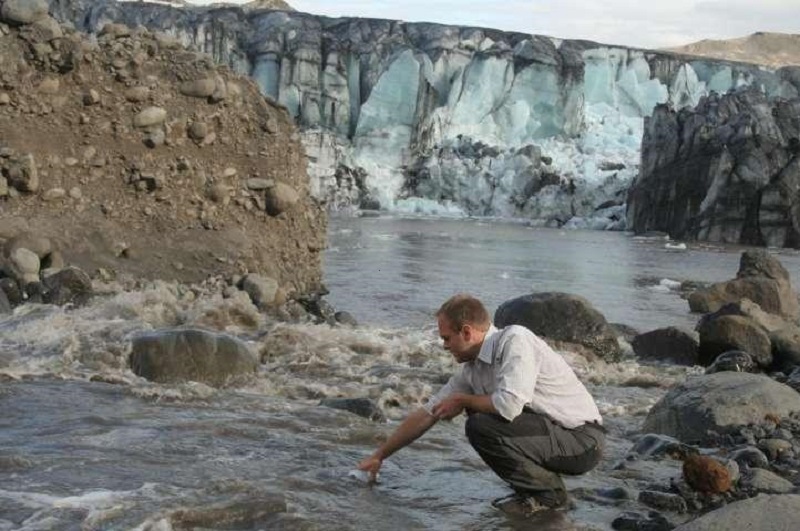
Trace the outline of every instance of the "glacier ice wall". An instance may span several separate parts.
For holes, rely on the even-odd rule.
[[[53,11],[91,31],[112,20],[164,31],[241,72],[251,74],[265,94],[286,106],[301,128],[315,194],[336,209],[373,208],[429,214],[523,217],[549,224],[596,228],[625,228],[624,204],[626,191],[638,171],[644,120],[659,103],[677,108],[692,107],[712,91],[723,92],[742,86],[757,86],[770,95],[797,96],[797,87],[770,72],[753,66],[575,41],[486,29],[367,19],[333,19],[294,12],[244,10],[235,7],[177,9],[156,5],[80,0],[51,0]]]

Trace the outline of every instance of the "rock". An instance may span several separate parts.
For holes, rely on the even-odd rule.
[[[136,103],[145,101],[149,98],[150,94],[150,88],[143,86],[135,86],[127,90],[124,94],[125,99],[130,102]]]
[[[690,455],[684,461],[682,469],[683,478],[688,485],[695,491],[706,494],[721,494],[729,491],[732,485],[731,476],[729,469],[718,461],[708,456]]]
[[[4,278],[0,278],[0,289],[4,294],[12,307],[23,303],[24,301],[23,294],[18,283],[14,279],[6,277]]]
[[[57,95],[61,89],[60,79],[52,77],[48,77],[43,80],[38,86],[38,90],[41,94],[48,95]]]
[[[739,271],[736,279],[711,285],[709,288],[699,290],[689,295],[688,301],[692,311],[705,313],[718,311],[725,304],[736,302],[746,298],[757,304],[765,312],[778,315],[795,322],[800,315],[796,294],[792,290],[788,273],[779,261],[764,251],[747,251],[742,254]]]
[[[24,248],[17,248],[10,253],[6,267],[8,274],[22,285],[39,281],[40,260],[36,253]]]
[[[100,95],[95,89],[91,89],[83,93],[82,101],[85,106],[97,105],[96,104],[100,103]]]
[[[716,319],[704,322],[699,331],[700,338],[699,355],[699,361],[701,365],[708,366],[722,353],[733,350],[740,350],[746,352],[760,367],[769,368],[772,363],[772,347],[769,337],[765,331],[753,321],[745,317],[734,315],[725,315]]]
[[[649,490],[644,490],[639,493],[638,501],[649,507],[660,510],[681,513],[687,512],[687,506],[686,502],[680,495],[668,493]]]
[[[756,372],[757,366],[750,356],[750,355],[743,351],[733,350],[724,353],[718,356],[710,366],[706,369],[705,374],[711,374],[724,371],[739,372]]]
[[[167,112],[164,108],[158,107],[148,107],[137,114],[134,118],[134,126],[138,128],[147,128],[162,125],[165,121],[167,116]]]
[[[800,518],[800,495],[788,495],[764,495],[732,503],[708,513],[694,520],[675,528],[675,531],[721,531],[744,530],[773,531],[784,531],[795,528]]]
[[[629,454],[635,454],[647,458],[669,456],[674,458],[683,457],[695,451],[689,446],[672,437],[661,434],[648,433],[643,435],[637,439],[633,447],[629,450]]]
[[[274,186],[275,186],[275,181],[271,179],[255,178],[251,178],[247,180],[246,185],[249,190],[258,191],[265,190]]]
[[[12,308],[11,304],[4,290],[0,288],[0,315],[10,313]]]
[[[768,470],[760,468],[755,468],[743,476],[742,481],[742,486],[761,492],[769,494],[785,494],[790,492],[794,489],[794,485],[789,481]]]
[[[792,450],[793,446],[791,442],[787,440],[772,438],[769,438],[760,440],[758,445],[760,450],[764,451],[768,458],[772,461],[778,460],[782,454],[786,453]]]
[[[699,337],[697,333],[674,327],[667,327],[638,335],[633,339],[632,346],[637,356],[643,359],[668,360],[678,364],[693,366],[697,364],[699,344]]]
[[[348,312],[344,311],[338,311],[334,313],[334,319],[337,323],[353,327],[357,327],[358,323],[356,319]]]
[[[800,394],[789,387],[762,375],[728,372],[690,377],[667,393],[651,410],[645,420],[642,431],[666,434],[685,442],[701,442],[708,439],[710,430],[719,434],[732,433],[740,426],[761,422],[769,413],[782,418],[800,409]]]
[[[208,135],[208,127],[205,123],[201,122],[192,122],[189,127],[187,133],[190,138],[194,140],[201,141]]]
[[[145,136],[144,140],[144,144],[149,148],[155,148],[164,145],[166,141],[166,137],[165,132],[161,129],[158,129],[151,131]]]
[[[246,292],[250,297],[252,301],[258,308],[262,310],[267,308],[273,306],[279,286],[277,282],[271,278],[256,274],[249,274],[242,280],[242,290]]]
[[[321,401],[319,405],[331,408],[345,410],[360,416],[376,422],[386,422],[386,417],[380,407],[372,400],[365,398],[328,398]]]
[[[514,324],[525,326],[538,335],[548,339],[580,344],[590,349],[600,357],[608,361],[617,361],[621,355],[621,350],[614,332],[602,314],[592,307],[588,301],[581,297],[564,293],[551,292],[531,294],[507,301],[500,305],[494,316],[494,323],[499,328]]]
[[[133,34],[131,28],[124,24],[114,23],[106,23],[102,28],[99,33],[100,36],[108,36],[112,38],[120,38],[129,37]]]
[[[741,448],[732,452],[729,456],[742,467],[753,468],[769,468],[769,461],[765,454],[756,448],[749,446],[750,447]]]
[[[796,367],[800,366],[800,327],[788,324],[783,328],[772,332],[769,336],[772,347],[773,360],[772,369],[782,371],[788,374]]]
[[[8,105],[11,103],[11,99],[8,93],[3,92],[1,93],[0,94],[0,105]]]
[[[46,0],[5,0],[0,8],[0,17],[3,21],[13,25],[26,25],[48,16],[49,5]]]
[[[34,193],[39,190],[39,179],[36,164],[33,155],[29,154],[11,160],[7,167],[7,178],[9,184],[21,192]]]
[[[91,280],[87,273],[76,267],[70,266],[62,269],[44,278],[43,283],[47,291],[44,293],[44,302],[57,305],[64,305],[68,304],[81,305],[85,304],[93,296],[93,289]]]
[[[9,190],[8,183],[5,177],[1,176],[0,177],[0,197],[7,197],[9,194]]]
[[[47,190],[42,196],[43,201],[53,201],[57,200],[62,199],[66,196],[66,191],[62,188],[54,188]]]
[[[134,373],[149,380],[162,383],[175,383],[187,381],[201,382],[216,387],[223,387],[240,377],[255,375],[258,367],[257,357],[245,344],[232,336],[194,329],[173,329],[147,333],[134,338],[130,360],[131,367]]]
[[[267,189],[265,200],[265,206],[267,213],[273,216],[277,216],[284,212],[291,210],[298,202],[300,197],[297,191],[287,184],[278,182],[274,186]]]
[[[674,527],[664,516],[652,510],[647,516],[637,512],[628,511],[621,514],[611,522],[612,528],[619,531],[671,531]]]
[[[191,97],[206,98],[210,97],[215,93],[216,87],[216,83],[214,79],[204,78],[206,79],[199,79],[182,83],[179,88],[179,92],[184,95]]]

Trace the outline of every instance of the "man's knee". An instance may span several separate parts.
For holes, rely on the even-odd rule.
[[[502,421],[495,415],[475,412],[469,415],[465,425],[465,429],[466,435],[471,444],[474,446],[476,441],[485,441],[496,437],[495,430],[492,428]]]

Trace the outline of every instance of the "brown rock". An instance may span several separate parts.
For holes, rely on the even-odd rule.
[[[297,191],[289,185],[282,183],[278,183],[273,187],[267,189],[265,199],[265,210],[272,216],[276,216],[293,208],[299,200],[299,195]]]
[[[125,92],[124,96],[127,101],[132,102],[141,102],[147,100],[150,94],[150,88],[143,86],[135,86],[137,87],[132,87]]]
[[[726,492],[731,489],[732,484],[730,472],[726,467],[716,460],[708,456],[692,455],[684,459],[683,468],[683,477],[687,484],[695,491],[706,494],[718,494]]]
[[[216,91],[217,87],[215,79],[209,78],[204,79],[199,79],[185,82],[181,84],[179,90],[181,94],[192,97],[204,98],[211,97]]]

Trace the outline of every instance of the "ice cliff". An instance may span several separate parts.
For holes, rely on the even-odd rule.
[[[417,213],[517,217],[553,225],[607,229],[625,228],[625,194],[638,172],[644,121],[659,103],[675,109],[696,106],[705,95],[751,85],[771,96],[797,97],[797,88],[772,71],[749,65],[487,29],[352,18],[335,19],[294,12],[236,8],[185,8],[101,0],[51,0],[52,13],[92,32],[112,21],[162,30],[256,80],[264,94],[283,104],[300,124],[315,195],[336,209],[376,208]]]

